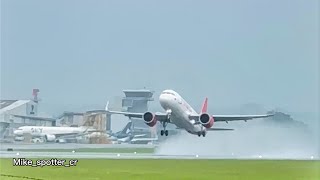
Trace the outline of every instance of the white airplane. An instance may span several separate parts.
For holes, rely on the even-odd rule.
[[[107,134],[110,136],[108,138],[115,143],[119,144],[122,143],[128,143],[132,141],[136,141],[140,139],[135,139],[137,138],[146,136],[146,134],[133,134],[132,126],[132,122],[128,122],[126,126],[120,131],[115,133],[111,133]]]
[[[84,135],[91,132],[96,132],[96,130],[92,128],[86,127],[55,127],[35,126],[22,126],[13,132],[16,140],[20,140],[23,138],[24,134],[31,134],[32,137],[43,137],[46,141],[50,142],[52,141],[56,141],[62,138],[69,138]]]
[[[200,113],[197,113],[178,93],[172,90],[164,90],[161,94],[159,98],[160,103],[162,107],[166,112],[164,113],[155,113],[149,112],[141,113],[137,113],[118,111],[111,111],[107,108],[109,103],[107,103],[106,108],[106,112],[112,114],[122,114],[126,116],[131,117],[139,118],[143,119],[146,124],[151,127],[155,126],[158,120],[162,124],[163,128],[161,131],[161,136],[165,135],[168,136],[168,130],[166,130],[167,123],[171,123],[176,125],[178,129],[184,129],[191,134],[205,137],[207,131],[230,130],[234,129],[216,128],[212,128],[215,122],[223,122],[243,120],[245,121],[257,118],[264,118],[268,117],[273,116],[273,114],[259,115],[210,115],[207,113],[208,99],[206,98],[202,106]]]

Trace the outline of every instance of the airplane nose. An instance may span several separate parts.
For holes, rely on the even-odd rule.
[[[169,95],[165,94],[161,94],[159,98],[160,103],[163,108],[166,109],[167,108],[171,97]]]
[[[12,133],[15,135],[19,136],[23,135],[23,134],[22,130],[16,130]]]

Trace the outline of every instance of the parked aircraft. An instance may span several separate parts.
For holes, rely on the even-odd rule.
[[[75,137],[87,134],[88,133],[96,132],[96,130],[90,127],[82,127],[84,126],[78,127],[56,127],[36,126],[22,126],[13,132],[15,136],[15,140],[23,140],[25,134],[31,134],[32,137],[43,138],[44,140],[49,142],[56,141],[63,138],[68,138]]]
[[[115,143],[136,143],[147,144],[148,142],[157,140],[157,138],[147,138],[143,136],[145,136],[148,134],[137,134],[133,132],[132,127],[132,122],[128,122],[126,126],[120,131],[115,133],[110,133],[109,135],[109,139]]]

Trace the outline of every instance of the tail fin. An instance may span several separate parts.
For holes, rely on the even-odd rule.
[[[109,102],[108,100],[105,108],[105,111],[109,111]]]
[[[128,122],[126,126],[125,126],[121,132],[121,133],[126,134],[130,132],[131,130],[132,122],[130,122],[132,121]],[[126,131],[130,130],[129,131],[129,132]]]
[[[199,113],[206,113],[207,112],[208,102],[208,98],[205,98],[205,99],[202,105],[201,112]]]

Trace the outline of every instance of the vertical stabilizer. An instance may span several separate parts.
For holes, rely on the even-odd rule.
[[[126,126],[125,126],[121,132],[121,134],[128,134],[131,130],[132,122],[128,122]]]
[[[205,99],[202,105],[201,112],[199,113],[203,114],[201,113],[206,113],[207,112],[208,102],[208,98],[205,98]]]

